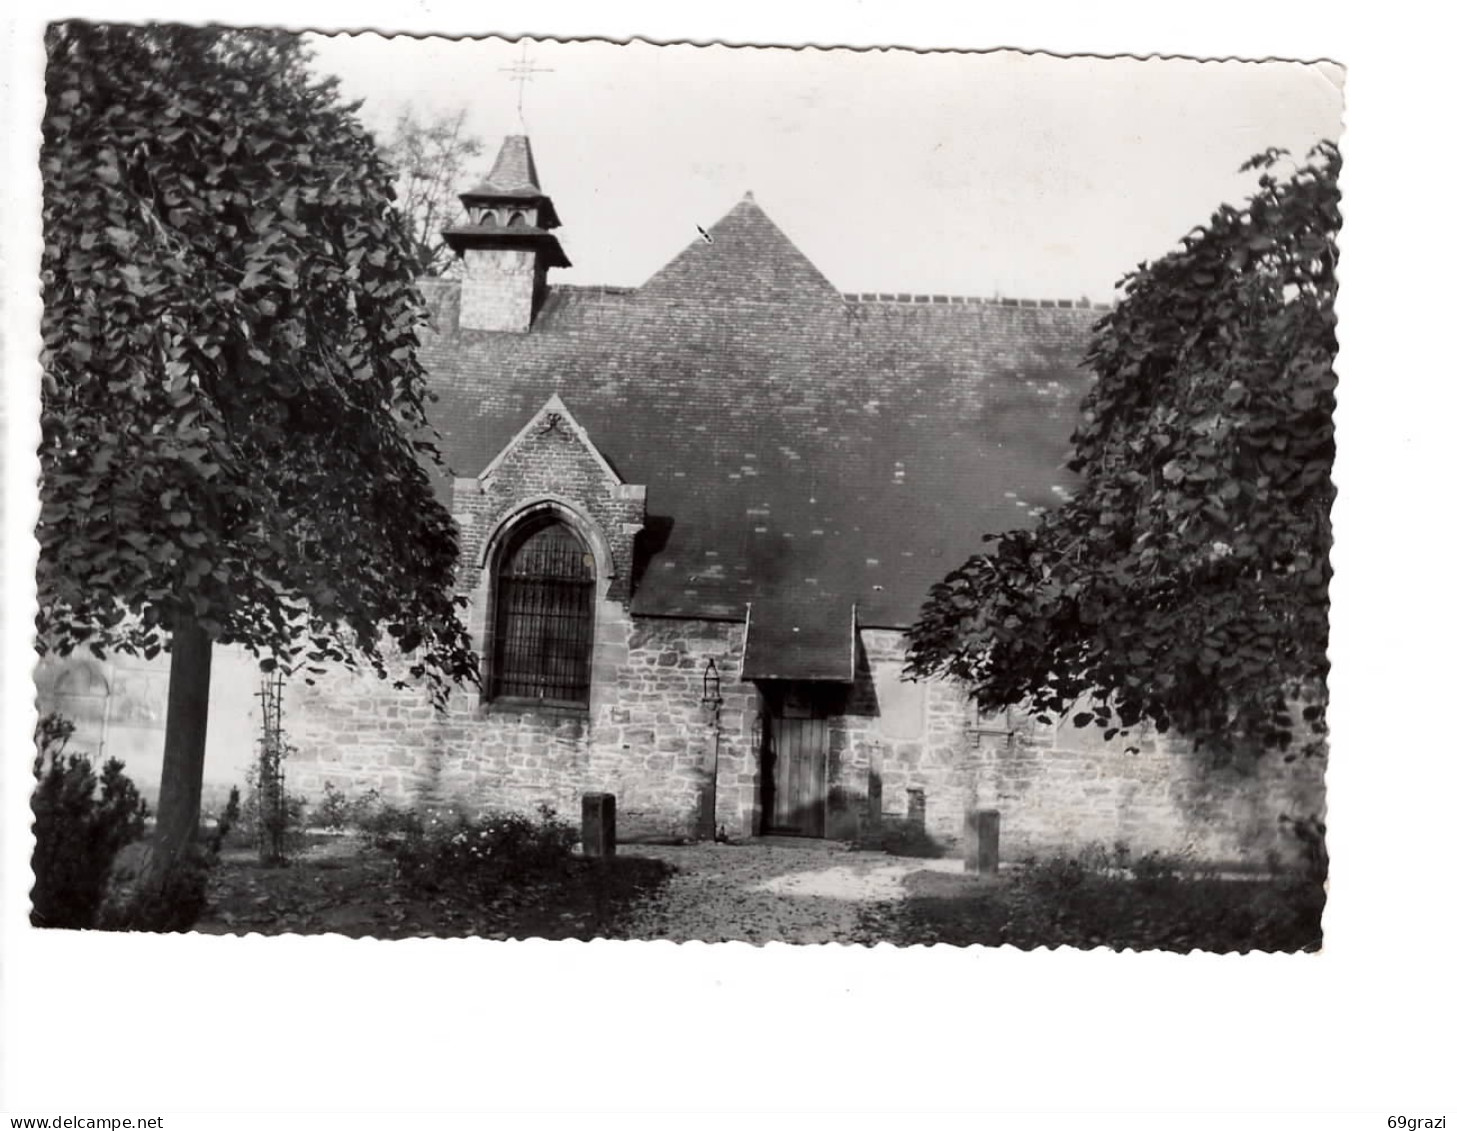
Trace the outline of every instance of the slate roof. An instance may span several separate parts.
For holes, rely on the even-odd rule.
[[[744,652],[739,676],[743,680],[792,679],[851,684],[855,679],[857,608],[841,598],[806,599],[802,593],[789,600],[756,600],[746,616]]]
[[[641,299],[673,305],[735,305],[745,303],[786,303],[803,310],[813,307],[837,308],[844,303],[838,291],[747,195],[702,238],[691,244],[653,276],[639,289]]]
[[[464,195],[475,196],[513,196],[534,197],[543,195],[529,140],[525,135],[513,135],[505,138],[490,172],[484,181]]]
[[[535,248],[543,256],[548,267],[571,267],[570,262],[555,235],[544,227],[522,224],[504,226],[493,224],[462,224],[443,230],[442,235],[451,248],[458,252],[467,247]]]
[[[477,475],[554,392],[559,395],[624,480],[647,486],[648,527],[640,537],[642,568],[631,603],[635,615],[743,618],[746,606],[822,610],[826,624],[842,624],[852,604],[862,628],[911,625],[931,585],[983,545],[981,536],[1027,523],[1033,507],[1054,505],[1074,481],[1062,467],[1089,375],[1079,367],[1099,307],[922,296],[842,296],[748,197],[639,289],[554,286],[528,334],[456,330],[458,284],[442,283],[432,292],[440,332],[427,336],[422,357],[441,399],[431,412],[455,475]]]
[[[537,204],[541,228],[552,229],[560,226],[560,220],[551,201],[541,187],[529,138],[523,135],[512,135],[505,138],[490,172],[483,181],[459,197],[467,209],[478,204]],[[560,266],[569,265],[562,255]]]

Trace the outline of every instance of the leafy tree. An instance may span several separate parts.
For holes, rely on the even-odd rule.
[[[1285,153],[1270,149],[1243,166],[1260,171],[1258,190],[1244,207],[1223,206],[1177,250],[1121,279],[1123,299],[1096,324],[1087,362],[1097,376],[1073,439],[1071,467],[1085,477],[1075,497],[1030,528],[993,536],[994,551],[973,557],[934,588],[914,630],[908,668],[912,675],[946,674],[961,679],[988,706],[1025,705],[1045,718],[1088,702],[1076,724],[1098,723],[1109,739],[1137,719],[1205,741],[1260,739],[1267,745],[1288,746],[1295,728],[1289,704],[1299,704],[1311,729],[1323,730],[1331,536],[1336,278],[1340,156],[1325,142],[1283,179],[1274,172]]]
[[[38,647],[65,654],[78,646],[153,655],[170,646],[172,667],[156,855],[164,872],[183,854],[197,826],[212,643],[241,643],[260,656],[263,669],[365,661],[384,677],[386,641],[411,656],[409,671],[440,698],[456,680],[475,678],[475,663],[452,590],[458,538],[449,514],[433,495],[427,464],[438,458],[425,417],[427,391],[415,348],[425,309],[412,281],[416,265],[408,227],[393,203],[392,172],[335,88],[311,74],[298,38],[282,32],[168,26],[134,27],[67,23],[50,29],[43,138],[43,358]]]
[[[396,120],[392,134],[382,151],[398,171],[397,188],[400,207],[408,219],[418,267],[424,274],[438,276],[449,274],[459,261],[440,233],[464,214],[457,197],[464,187],[468,164],[483,153],[482,141],[465,133],[466,109],[422,121],[408,105]]]

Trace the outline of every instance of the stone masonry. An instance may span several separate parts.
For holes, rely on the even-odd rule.
[[[538,263],[538,253],[529,249],[469,249],[464,253],[465,273],[460,292],[460,325],[466,329],[521,333],[529,330],[544,283],[543,272]]]
[[[738,837],[759,831],[761,699],[758,687],[739,680],[744,626],[728,621],[625,618],[614,625],[624,654],[611,679],[596,677],[590,712],[482,708],[477,695],[458,693],[448,711],[438,714],[419,695],[341,673],[312,688],[295,688],[288,716],[298,752],[289,782],[307,793],[318,793],[326,781],[350,793],[373,786],[395,802],[526,808],[544,802],[572,815],[590,790],[616,794],[621,835],[692,836],[697,830],[718,754],[715,825]],[[1287,763],[1276,753],[1212,767],[1186,743],[1151,734],[1104,743],[1096,730],[984,716],[950,683],[901,683],[902,637],[891,630],[863,630],[861,670],[844,714],[831,720],[828,834],[839,838],[866,837],[873,825],[903,819],[916,791],[924,797],[926,830],[949,847],[959,839],[965,806],[1000,809],[1004,858],[1124,841],[1136,852],[1186,850],[1203,861],[1262,864],[1269,852],[1294,852],[1280,834],[1279,814],[1308,815],[1324,809],[1319,760]],[[701,702],[703,669],[711,657],[723,677],[719,717]]]

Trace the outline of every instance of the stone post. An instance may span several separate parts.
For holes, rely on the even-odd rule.
[[[999,864],[999,830],[1000,814],[998,810],[985,810],[968,807],[965,812],[963,837],[965,857],[965,871],[985,875],[996,875]]]
[[[588,857],[605,858],[614,856],[616,844],[615,811],[615,795],[608,793],[587,793],[582,796],[582,825],[581,834],[584,855]]]
[[[926,826],[926,802],[924,788],[907,788],[907,813],[906,822],[908,827],[920,831],[924,831]]]
[[[870,835],[877,843],[882,831],[883,819],[883,784],[881,760],[878,749],[872,749],[867,785],[867,810]]]

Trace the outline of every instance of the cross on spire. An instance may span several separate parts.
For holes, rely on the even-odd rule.
[[[533,66],[534,61],[527,56],[527,42],[524,38],[521,42],[521,58],[510,66],[498,68],[501,72],[509,73],[512,77],[508,80],[517,83],[518,89],[517,111],[520,122],[525,128],[524,107],[524,92],[525,84],[532,79],[533,74],[552,72],[554,68],[543,68]]]

